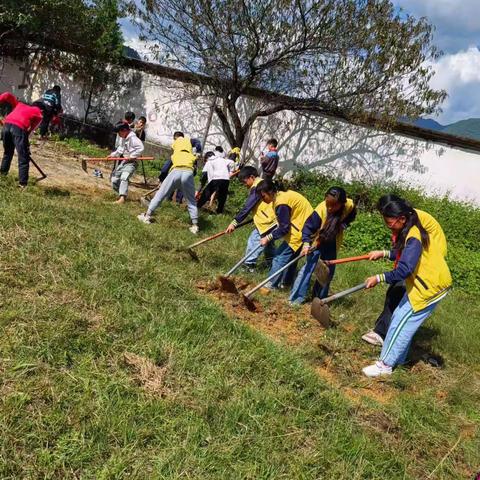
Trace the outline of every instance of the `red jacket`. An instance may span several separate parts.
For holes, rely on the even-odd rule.
[[[2,102],[9,103],[14,110],[4,118],[4,122],[18,126],[20,128],[29,132],[33,131],[38,126],[42,119],[42,112],[40,108],[35,106],[30,106],[18,101],[15,96],[8,92],[7,92],[0,95],[0,103]]]

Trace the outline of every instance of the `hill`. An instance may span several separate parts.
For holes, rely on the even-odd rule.
[[[459,121],[455,123],[447,125],[442,131],[453,135],[480,140],[480,118],[470,118],[470,119]]]
[[[12,175],[0,178],[0,402],[0,478],[265,479],[446,479],[471,478],[478,469],[480,382],[478,350],[480,307],[478,292],[480,211],[443,199],[427,199],[416,191],[399,191],[418,206],[434,213],[444,225],[449,241],[449,259],[457,286],[418,333],[409,365],[398,369],[392,377],[372,382],[359,373],[379,352],[359,339],[383,309],[384,287],[359,293],[331,306],[335,327],[325,331],[312,321],[307,308],[290,309],[283,291],[258,300],[262,311],[254,314],[243,309],[238,298],[216,290],[215,277],[241,258],[249,231],[245,228],[198,248],[199,262],[193,262],[182,247],[196,240],[187,230],[188,216],[183,208],[167,203],[160,208],[154,225],[140,224],[135,217],[142,209],[136,202],[113,206],[107,178],[94,180],[103,188],[79,188],[83,177],[76,154],[50,142],[31,151],[40,164],[48,153],[49,182],[18,191]],[[358,218],[347,233],[343,256],[388,246],[388,233],[372,205],[382,190],[355,184],[346,185],[350,192],[363,194]],[[246,195],[246,189],[234,182],[225,215],[201,214],[201,237],[223,230]],[[338,267],[332,288],[338,292],[389,266],[362,262]],[[298,176],[296,185],[314,204],[319,202],[331,178]],[[264,268],[254,275],[236,277],[238,284],[251,285],[267,275]],[[74,192],[66,182],[56,181],[55,157],[63,176],[76,179]],[[435,356],[445,367],[436,369],[421,359],[424,354]]]
[[[426,119],[420,118],[414,121],[413,124],[421,128],[437,131],[442,131],[445,127],[436,121],[432,119]]]

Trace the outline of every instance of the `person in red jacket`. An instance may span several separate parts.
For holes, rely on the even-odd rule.
[[[8,103],[13,110],[3,119],[3,141],[4,153],[0,168],[0,174],[4,175],[8,174],[15,149],[16,149],[18,157],[19,186],[23,188],[27,185],[30,159],[30,155],[29,134],[35,130],[42,120],[44,107],[42,102],[34,102],[31,106],[21,102],[12,94],[7,92],[0,95],[0,103]]]

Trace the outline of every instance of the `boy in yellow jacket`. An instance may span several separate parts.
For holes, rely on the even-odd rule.
[[[198,225],[198,211],[195,196],[194,171],[194,165],[196,158],[192,151],[192,145],[189,138],[185,138],[183,132],[174,132],[174,141],[172,145],[173,153],[171,158],[172,166],[168,174],[150,203],[146,212],[139,215],[137,218],[144,223],[151,223],[153,213],[170,194],[175,190],[180,190],[183,194],[187,201],[187,208],[193,225],[189,229],[192,233],[197,234],[199,230]]]
[[[264,179],[257,188],[264,202],[273,206],[277,221],[277,226],[274,231],[261,239],[261,244],[265,245],[273,240],[284,239],[275,252],[269,276],[272,275],[291,261],[297,256],[299,259],[302,245],[302,229],[307,219],[314,210],[307,199],[300,194],[292,190],[280,191],[271,179]],[[265,289],[269,290],[277,288],[281,286],[289,286],[293,281],[296,269],[296,261],[284,272],[276,277],[265,285]]]
[[[251,166],[247,166],[242,168],[238,174],[239,181],[249,189],[249,194],[243,208],[239,211],[226,230],[228,233],[232,233],[238,225],[244,221],[252,212],[255,228],[250,235],[247,242],[246,255],[248,254],[244,264],[249,271],[254,271],[258,259],[263,252],[268,264],[270,263],[274,255],[274,246],[272,241],[260,248],[261,239],[275,228],[276,224],[276,219],[272,204],[268,204],[263,202],[257,187],[261,184],[262,180],[259,176],[257,169]]]

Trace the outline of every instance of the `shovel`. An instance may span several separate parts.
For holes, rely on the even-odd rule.
[[[38,164],[34,161],[32,157],[30,155],[29,159],[32,164],[37,170],[40,174],[41,176],[35,180],[38,182],[46,178],[47,178],[47,174],[40,168]]]
[[[365,260],[369,260],[369,255],[361,255],[363,256],[348,257],[339,259],[331,260],[319,260],[314,270],[314,274],[319,284],[323,287],[327,284],[329,280],[330,274],[328,266],[357,261]]]
[[[250,251],[243,257],[225,274],[218,277],[220,283],[220,289],[229,293],[239,294],[240,293],[232,279],[228,278],[230,276],[254,253],[264,246],[260,244],[257,247]]]
[[[185,247],[185,249],[194,260],[198,261],[199,259],[197,255],[193,250],[193,248],[225,235],[227,233],[225,229],[223,231],[201,240],[187,247]],[[253,218],[249,220],[244,222],[236,226],[235,230],[245,225],[249,224],[253,222]]]
[[[81,159],[81,165],[82,169],[86,174],[87,172],[87,161],[94,162],[114,161],[131,160],[137,160],[141,161],[146,160],[154,160],[154,157],[140,157],[129,159],[130,158],[118,157],[97,157],[93,158]]]
[[[311,306],[311,314],[324,328],[328,328],[330,325],[330,313],[329,308],[327,304],[335,300],[364,289],[366,288],[365,283],[362,283],[343,291],[323,299],[317,297],[313,299]]]
[[[313,247],[309,251],[306,255],[301,254],[296,256],[289,262],[249,291],[242,295],[243,300],[246,307],[251,311],[256,311],[257,309],[256,304],[250,299],[256,292],[270,281],[276,277],[281,273],[287,269],[301,258],[301,257],[308,255],[313,252],[317,248]]]

